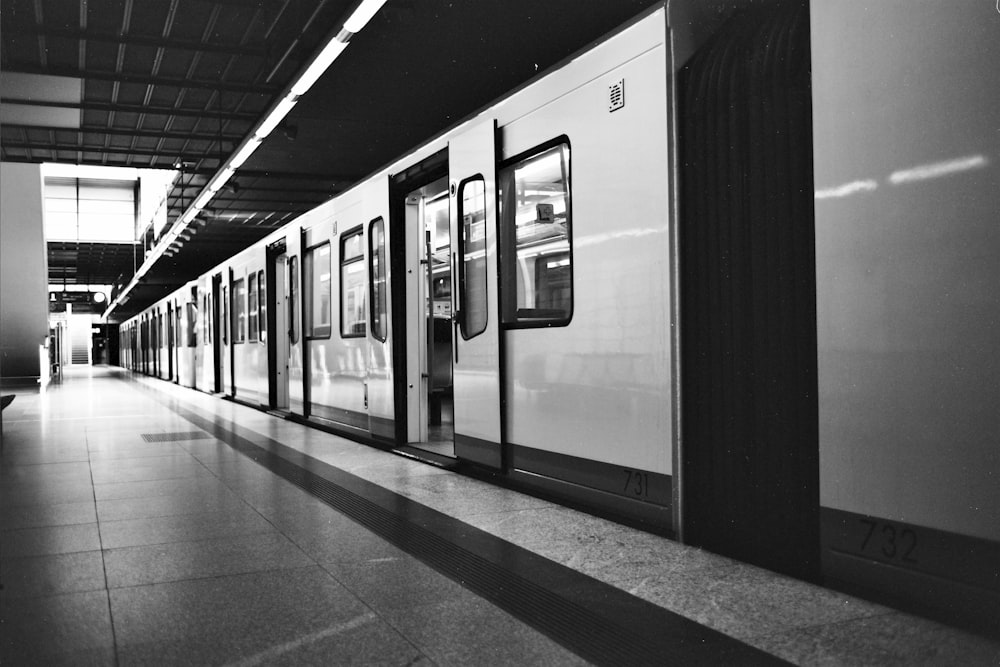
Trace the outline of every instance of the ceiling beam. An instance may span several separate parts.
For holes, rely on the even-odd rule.
[[[218,143],[219,139],[218,133],[175,132],[147,130],[138,130],[94,126],[75,128],[70,128],[55,126],[24,125],[16,124],[2,124],[0,127],[7,129],[29,131],[41,131],[82,133],[162,139],[172,139],[186,141],[192,140]],[[242,140],[243,135],[229,134],[222,135],[222,141],[234,144]]]
[[[266,84],[240,83],[212,80],[201,80],[119,72],[97,70],[92,68],[82,69],[60,66],[40,66],[22,63],[5,63],[4,71],[24,74],[62,76],[88,80],[94,80],[147,85],[155,85],[180,89],[195,89],[238,93],[256,94],[271,96],[281,91],[278,87]]]
[[[30,34],[53,37],[110,43],[129,46],[131,45],[201,52],[207,52],[267,58],[268,52],[264,47],[234,43],[228,44],[213,42],[206,42],[131,33],[122,34],[91,29],[51,26],[39,26],[35,25],[25,30]]]
[[[183,157],[190,159],[190,155],[183,156],[164,150],[148,150],[133,148],[129,146],[110,146],[85,144],[81,142],[71,143],[59,143],[51,141],[16,141],[4,140],[2,146],[6,150],[18,149],[23,150],[49,152],[83,152],[107,154],[118,154],[147,157],[159,157],[172,162]],[[212,160],[218,162],[218,155],[206,155],[197,156],[201,159]],[[121,166],[136,166],[127,164]]]
[[[216,109],[178,109],[170,107],[160,107],[149,105],[95,102],[86,100],[79,102],[57,102],[5,97],[2,103],[7,104],[76,109],[121,113],[131,113],[151,115],[204,118],[215,121],[221,117],[225,120],[230,121],[238,120],[254,123],[260,115],[255,113],[231,112],[220,111]]]

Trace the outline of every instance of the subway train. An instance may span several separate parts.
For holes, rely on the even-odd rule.
[[[279,413],[382,446],[562,500],[750,563],[997,629],[1000,607],[1000,284],[999,106],[1000,16],[991,2],[696,2],[659,5],[121,324],[123,366]]]

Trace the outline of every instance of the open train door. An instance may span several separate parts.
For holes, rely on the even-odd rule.
[[[212,392],[221,393],[223,388],[222,356],[223,332],[224,322],[222,302],[222,273],[213,275],[211,285],[211,300],[212,306],[206,316],[212,318],[211,326],[212,336],[212,353],[213,377]]]
[[[453,347],[454,440],[456,457],[493,468],[502,468],[500,338],[497,279],[496,164],[496,120],[477,123],[449,142],[449,188],[452,249]]]

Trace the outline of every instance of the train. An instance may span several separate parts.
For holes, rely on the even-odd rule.
[[[989,2],[736,2],[678,1],[660,4],[120,324],[124,367],[223,396],[439,464],[553,497],[756,565],[996,629],[1000,604],[1000,238],[997,177],[1000,80],[992,70],[1000,47],[1000,15]]]

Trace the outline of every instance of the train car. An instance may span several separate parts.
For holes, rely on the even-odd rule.
[[[537,490],[715,551],[793,575],[842,585],[978,622],[999,616],[1000,512],[997,357],[1000,323],[996,172],[999,80],[990,71],[1000,16],[981,3],[688,2],[660,6],[357,184],[201,278],[202,304],[217,335],[202,334],[201,386],[426,459],[480,471],[504,483]],[[162,303],[125,325],[133,343],[132,368],[164,378]]]

